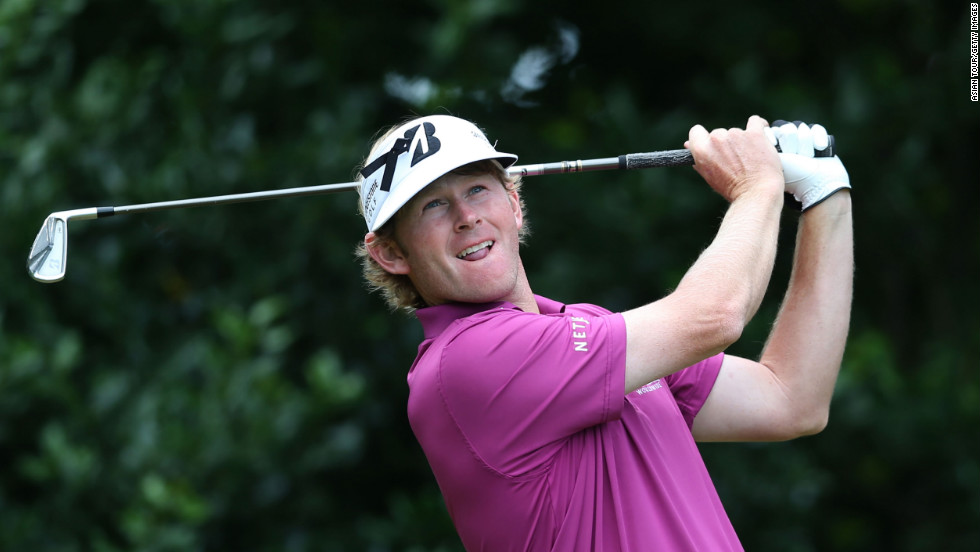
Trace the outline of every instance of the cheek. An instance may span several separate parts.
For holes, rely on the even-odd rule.
[[[427,229],[406,225],[405,232],[400,235],[399,241],[403,244],[401,248],[404,253],[407,264],[411,267],[412,272],[424,272],[431,265],[438,260],[444,248],[438,232],[431,228]]]

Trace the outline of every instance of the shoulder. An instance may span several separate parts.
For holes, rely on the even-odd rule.
[[[518,309],[508,308],[500,308],[480,312],[464,318],[458,319],[448,326],[438,340],[442,349],[458,350],[462,346],[465,351],[485,353],[500,353],[504,347],[517,347],[529,341],[539,342],[542,334],[548,335],[567,324],[567,317],[524,312]]]
[[[436,365],[443,385],[453,389],[483,387],[496,388],[500,385],[510,385],[521,379],[527,385],[536,384],[556,385],[556,379],[578,371],[593,368],[605,369],[625,363],[625,325],[621,317],[599,308],[571,308],[562,313],[539,314],[510,309],[501,309],[483,312],[455,321],[431,347],[428,361]]]
[[[476,384],[474,380],[507,378],[507,373],[529,369],[562,366],[564,371],[588,364],[616,364],[625,354],[625,324],[621,316],[594,305],[585,304],[563,305],[552,302],[542,307],[542,313],[529,313],[505,304],[458,317],[447,324],[438,335],[423,344],[412,372],[426,372],[446,385],[453,381],[464,386]]]
[[[501,308],[484,311],[454,321],[440,337],[443,347],[465,345],[469,351],[480,351],[488,353],[496,353],[508,348],[528,349],[551,346],[564,347],[581,340],[584,334],[618,334],[626,330],[621,316],[601,307],[588,304],[574,304],[565,306],[562,312],[540,313],[530,313],[512,308]]]

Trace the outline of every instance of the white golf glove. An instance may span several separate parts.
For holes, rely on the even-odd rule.
[[[772,127],[765,130],[773,145],[779,147],[786,192],[792,195],[801,205],[802,211],[806,211],[842,189],[851,188],[848,175],[841,161],[836,155],[827,156],[830,139],[825,128],[818,124],[809,126],[801,122],[789,123],[782,121],[775,121]]]

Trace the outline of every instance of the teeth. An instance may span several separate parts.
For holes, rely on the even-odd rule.
[[[461,259],[468,255],[473,253],[483,248],[492,246],[494,242],[492,240],[488,240],[474,246],[468,248],[457,254],[456,256]]]

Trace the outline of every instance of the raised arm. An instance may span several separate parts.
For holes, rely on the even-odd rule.
[[[693,154],[697,171],[713,189],[731,202],[715,238],[685,275],[673,293],[658,301],[623,313],[627,328],[626,393],[722,351],[737,339],[758,308],[767,287],[774,262],[780,214],[783,203],[784,180],[778,155],[764,132],[769,123],[753,115],[744,129],[716,130],[709,133],[701,126],[692,127],[686,146]]]
[[[809,204],[804,198],[804,211],[800,219],[791,277],[779,314],[758,362],[726,355],[718,379],[705,404],[695,419],[693,430],[696,439],[706,441],[783,440],[819,432],[827,423],[831,398],[842,358],[849,326],[853,273],[853,236],[850,193],[847,175],[839,161],[835,159],[802,161],[807,170],[820,177],[813,186],[796,194],[810,193]],[[797,170],[790,162],[787,173]]]

